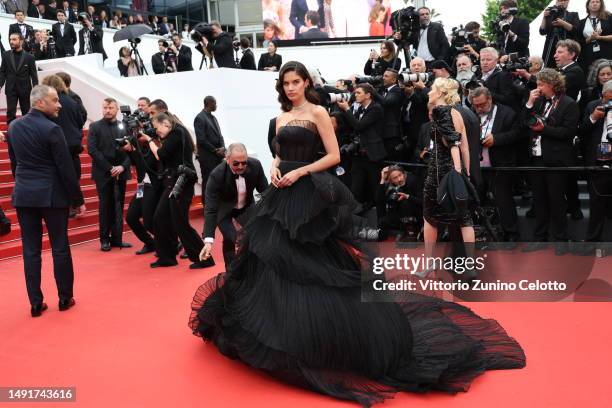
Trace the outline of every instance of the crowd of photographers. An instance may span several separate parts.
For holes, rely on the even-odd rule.
[[[375,206],[382,238],[395,231],[411,239],[418,235],[422,218],[420,200],[425,171],[422,167],[431,159],[432,141],[430,136],[428,94],[433,80],[440,77],[457,79],[463,99],[457,107],[465,122],[470,146],[470,176],[489,212],[486,222],[498,240],[512,244],[523,238],[533,242],[523,249],[531,252],[546,247],[548,241],[556,242],[555,251],[559,256],[570,251],[567,215],[576,220],[584,218],[578,198],[578,179],[588,179],[590,216],[586,237],[571,237],[576,240],[601,241],[606,216],[609,212],[612,180],[610,173],[598,171],[612,164],[612,72],[612,19],[601,0],[589,0],[586,5],[587,17],[580,20],[577,14],[566,11],[569,0],[560,0],[545,11],[540,33],[547,38],[542,57],[529,55],[529,23],[517,16],[518,9],[514,0],[501,1],[499,18],[492,27],[496,40],[489,44],[479,37],[480,25],[473,21],[453,31],[450,40],[445,36],[441,25],[430,21],[430,9],[402,9],[392,16],[393,37],[380,45],[380,52],[372,48],[361,73],[326,85],[315,71],[311,73],[323,104],[329,109],[341,148],[342,162],[338,172],[361,204],[363,213]],[[535,218],[535,228],[531,236],[519,229],[515,195],[534,198],[527,216]],[[595,170],[577,172],[561,170],[573,166],[586,166]],[[512,171],[513,167],[538,167],[532,171]],[[402,58],[409,56],[408,66],[402,70]],[[403,167],[387,165],[394,162],[408,163]],[[587,252],[594,251],[594,247],[585,246]]]

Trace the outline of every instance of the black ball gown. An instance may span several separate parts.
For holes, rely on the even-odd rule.
[[[361,303],[360,261],[349,238],[351,209],[354,204],[351,194],[337,178],[325,171],[302,177],[289,188],[279,189],[271,186],[256,205],[237,245],[237,256],[227,270],[202,285],[194,296],[189,324],[194,334],[214,343],[224,355],[265,371],[281,380],[341,399],[352,400],[366,407],[379,402],[399,391],[420,392],[438,390],[454,393],[467,390],[472,380],[486,370],[520,368],[526,364],[524,352],[496,321],[481,318],[462,305],[427,297],[419,301],[400,303]],[[279,167],[283,174],[315,160],[324,147],[314,124],[308,121],[293,121],[280,128],[274,142],[275,148],[282,160]]]

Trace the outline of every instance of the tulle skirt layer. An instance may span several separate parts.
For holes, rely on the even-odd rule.
[[[189,324],[194,334],[214,343],[224,355],[265,371],[281,380],[341,399],[353,400],[366,407],[381,401],[399,391],[423,392],[431,389],[451,392],[466,391],[474,377],[489,369],[521,368],[525,363],[525,355],[515,340],[509,337],[497,322],[481,318],[463,306],[415,294],[414,301],[403,303],[361,303],[361,254],[350,241],[352,196],[343,184],[326,172],[300,178],[291,188],[282,189],[270,188],[253,210],[239,240],[237,257],[226,272],[218,275],[202,285],[194,296]],[[303,164],[282,162],[281,169],[284,173]]]

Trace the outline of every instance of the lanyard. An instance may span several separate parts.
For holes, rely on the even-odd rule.
[[[486,134],[490,133],[490,131],[491,127],[492,129],[493,123],[492,119],[496,112],[497,108],[497,106],[492,106],[494,107],[490,110],[485,119],[484,122],[481,122],[480,127],[481,131],[481,135],[486,136]],[[483,134],[483,129],[485,133]]]

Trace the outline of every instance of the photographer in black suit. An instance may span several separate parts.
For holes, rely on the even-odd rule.
[[[584,118],[581,123],[580,130],[581,136],[584,141],[586,166],[595,166],[612,165],[612,135],[608,130],[612,123],[612,113],[603,106],[612,102],[612,80],[603,85],[602,99],[590,102],[587,106]],[[609,172],[592,172],[589,178],[589,221],[587,230],[586,241],[591,242],[601,242],[605,224],[605,220],[612,208],[612,178]],[[586,246],[585,251],[589,254],[593,253],[595,248]]]
[[[240,47],[242,51],[242,56],[239,62],[240,69],[256,70],[257,68],[255,62],[255,58],[253,52],[250,47],[251,45],[249,38],[243,37],[240,41]]]
[[[387,69],[383,75],[383,86],[380,90],[380,93],[374,92],[374,100],[383,107],[384,115],[383,121],[384,123],[382,136],[388,158],[394,160],[405,159],[400,157],[402,152],[407,147],[403,145],[401,134],[401,109],[405,99],[405,95],[398,85],[398,72],[393,69]]]
[[[77,35],[73,26],[66,19],[65,13],[63,9],[59,9],[56,13],[58,22],[52,25],[52,34],[55,40],[55,47],[57,58],[73,56],[75,55],[75,49],[74,47],[77,41]]]
[[[123,211],[125,199],[126,182],[131,178],[130,159],[126,152],[117,147],[116,139],[124,137],[124,132],[119,128],[117,119],[118,107],[117,101],[111,97],[103,100],[103,119],[93,122],[89,128],[87,144],[89,154],[92,158],[92,178],[95,182],[99,200],[99,219],[101,250],[105,252],[111,251],[111,247],[128,248],[132,245],[123,241]]]
[[[189,210],[194,194],[194,186],[197,180],[197,175],[193,162],[194,145],[190,135],[174,116],[166,112],[157,114],[153,117],[152,122],[159,139],[154,139],[147,135],[142,136],[147,142],[155,158],[159,160],[163,174],[163,181],[164,189],[154,214],[154,227],[156,248],[159,259],[151,264],[151,268],[177,266],[176,257],[178,253],[178,238],[182,244],[188,257],[192,262],[189,269],[198,269],[215,265],[212,260],[204,261],[199,260],[200,252],[204,245],[201,238],[189,222]]]
[[[546,36],[542,57],[544,61],[545,67],[552,68],[556,67],[554,58],[554,54],[557,47],[557,42],[562,40],[571,39],[576,39],[576,34],[579,23],[579,16],[577,12],[570,12],[566,10],[570,0],[557,0],[555,5],[546,9],[543,14],[544,17],[539,30],[540,34]]]
[[[351,190],[357,201],[363,204],[365,209],[372,207],[375,195],[382,160],[387,156],[382,136],[384,123],[384,111],[381,105],[373,101],[374,88],[368,83],[356,85],[354,92],[355,101],[361,105],[355,114],[351,113],[348,101],[338,101],[337,105],[343,112],[343,116],[355,132],[359,141],[352,164],[352,181]]]
[[[517,163],[517,142],[521,136],[517,124],[517,116],[513,110],[503,105],[494,103],[490,91],[484,87],[479,87],[470,92],[469,98],[472,107],[480,119],[480,134],[479,143],[481,147],[480,156],[480,167],[515,167]],[[480,195],[484,200],[491,191],[498,210],[501,224],[504,234],[504,240],[515,242],[519,239],[517,211],[513,196],[513,186],[516,175],[508,172],[485,172]]]
[[[565,93],[564,77],[556,71],[546,68],[537,74],[537,88],[531,92],[523,113],[523,121],[530,129],[532,166],[563,168],[572,165],[574,156],[572,141],[577,132],[579,117],[579,108],[577,103]],[[526,252],[538,250],[546,247],[550,232],[554,241],[558,243],[555,249],[556,255],[563,255],[569,251],[567,244],[568,237],[566,211],[567,205],[565,197],[568,177],[566,172],[532,172],[531,179],[536,219],[536,225],[534,233],[534,241],[523,250]]]
[[[0,66],[0,89],[6,85],[5,90],[7,105],[7,121],[9,125],[15,119],[17,106],[18,101],[23,116],[30,110],[30,93],[33,87],[38,84],[38,79],[35,60],[34,57],[23,49],[23,38],[20,33],[12,33],[9,38],[11,50],[2,55],[2,62]]]
[[[85,212],[85,207],[71,162],[68,149],[61,128],[50,119],[57,117],[60,107],[58,96],[54,89],[42,85],[33,87],[30,97],[34,107],[29,113],[9,126],[8,137],[11,168],[15,181],[12,203],[16,209],[21,231],[26,284],[33,318],[39,316],[47,309],[41,289],[41,277],[42,221],[44,220],[50,239],[53,258],[54,272],[59,298],[59,311],[65,311],[74,305],[73,292],[74,272],[68,238],[68,207],[78,207],[80,212]]]
[[[510,73],[501,69],[498,65],[499,55],[497,50],[491,47],[486,47],[481,50],[480,55],[480,63],[482,71],[481,80],[491,93],[495,103],[502,104],[517,110],[519,109],[519,102],[515,96],[515,91],[512,85],[513,78]]]
[[[214,60],[219,68],[236,68],[233,53],[233,41],[231,36],[227,33],[222,31],[221,25],[217,20],[210,23],[213,30],[213,41],[208,41],[207,37],[202,37],[202,44],[209,54],[213,56]]]
[[[254,189],[261,193],[269,186],[261,164],[257,159],[248,157],[246,147],[240,143],[233,143],[228,148],[225,161],[219,164],[211,173],[205,192],[205,215],[204,246],[200,255],[201,260],[210,259],[214,242],[215,230],[217,226],[222,233],[223,239],[222,249],[225,264],[227,268],[235,255],[236,231],[233,222],[254,203]]]
[[[91,17],[85,13],[81,13],[79,16],[79,21],[84,26],[79,32],[79,50],[78,55],[82,55],[96,53],[102,54],[104,60],[108,57],[103,46],[103,32],[102,28],[94,26],[91,20]]]
[[[31,25],[24,23],[25,15],[23,11],[19,10],[15,12],[15,17],[18,23],[14,23],[9,26],[9,39],[11,34],[16,33],[20,34],[23,39],[23,49],[30,53],[31,47],[34,42],[35,31]]]
[[[207,182],[211,172],[223,159],[226,155],[225,144],[218,121],[213,114],[217,108],[217,104],[216,99],[212,96],[206,96],[204,99],[204,109],[194,118],[194,129],[196,134],[196,138],[198,158],[200,165],[202,181],[202,190],[205,191]]]
[[[192,59],[192,53],[191,48],[187,46],[182,44],[182,39],[180,34],[176,33],[172,35],[172,43],[168,49],[172,50],[177,57],[176,68],[177,72],[191,71],[193,70]]]
[[[530,36],[529,22],[525,19],[514,16],[518,12],[516,0],[503,0],[500,4],[499,10],[502,17],[501,25],[509,25],[507,32],[499,28],[496,42],[501,54],[505,56],[514,52],[518,53],[519,57],[529,57],[529,34]]]
[[[450,53],[451,55],[450,45],[447,37],[441,24],[429,21],[431,20],[431,10],[427,7],[422,7],[418,9],[421,28],[418,39],[413,46],[416,50],[416,55],[424,60],[429,70],[430,64],[437,60],[442,60],[450,64]],[[401,40],[401,34],[398,30],[394,35],[396,42]]]
[[[414,155],[416,151],[419,133],[422,125],[429,121],[428,114],[428,94],[430,90],[424,81],[417,81],[405,84],[403,90],[406,97],[401,111],[403,136],[407,144],[407,148],[410,155]],[[414,74],[426,72],[426,66],[423,58],[415,57],[410,62],[410,72]]]

